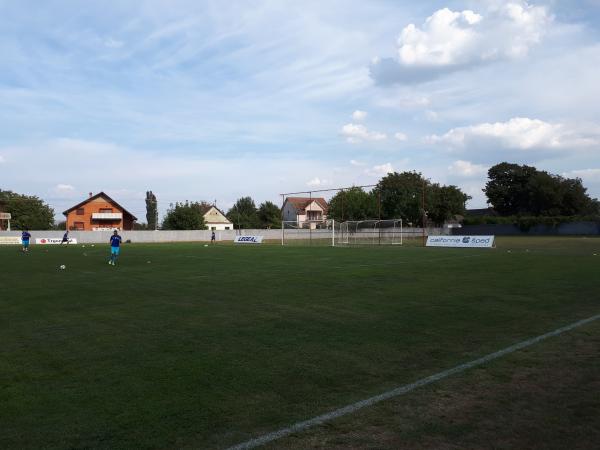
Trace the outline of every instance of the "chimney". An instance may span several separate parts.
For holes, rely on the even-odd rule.
[[[93,195],[92,192],[89,192],[89,197],[90,199]]]

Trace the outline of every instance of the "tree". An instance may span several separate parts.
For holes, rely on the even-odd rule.
[[[166,230],[202,230],[206,229],[206,226],[203,215],[200,211],[200,204],[186,201],[185,203],[176,203],[175,205],[171,204],[163,221],[162,228]]]
[[[243,197],[238,199],[232,208],[227,213],[227,218],[234,224],[234,228],[239,229],[251,229],[260,227],[260,222],[255,204],[251,197]]]
[[[379,217],[378,197],[376,192],[365,192],[361,187],[353,187],[349,189],[340,191],[333,196],[329,203],[328,217],[339,221],[348,220],[354,220],[375,219]]]
[[[589,197],[580,178],[570,179],[538,170],[534,167],[503,162],[490,168],[488,172],[488,181],[484,190],[489,202],[498,213],[504,216],[517,215],[552,216],[569,216],[598,214],[600,210],[598,201]]]
[[[382,218],[388,219],[402,218],[406,223],[421,224],[423,216],[422,203],[422,194],[425,181],[420,173],[412,172],[406,172],[400,173],[394,172],[387,175],[380,180],[375,189],[376,194],[380,196],[381,202]]]
[[[42,200],[36,196],[30,196],[18,194],[11,191],[4,191],[0,190],[0,204],[3,210],[11,214],[11,226],[15,229],[46,230],[51,230],[54,226],[54,210]]]
[[[529,213],[529,207],[530,201],[528,189],[528,184],[533,176],[536,172],[536,168],[526,165],[520,166],[516,164],[511,164],[504,162],[491,167],[488,171],[488,181],[484,190],[489,202],[500,215],[512,215],[525,213]]]
[[[426,207],[428,219],[437,225],[442,225],[447,220],[451,219],[456,215],[464,215],[466,204],[470,197],[462,192],[457,186],[442,186],[436,183],[427,185],[426,190]]]
[[[281,228],[281,210],[277,205],[270,201],[265,201],[259,206],[257,214],[260,222],[261,228],[267,228],[276,229]]]
[[[423,192],[425,196],[425,209],[429,220],[436,224],[440,225],[455,215],[464,214],[466,201],[471,198],[465,194],[457,186],[442,186],[437,183],[433,184],[419,173],[415,172],[408,172],[398,173],[394,172],[389,174],[380,180],[374,191],[376,195],[380,195],[381,199],[382,218],[389,219],[402,218],[405,222],[422,225],[423,221]]]
[[[152,230],[156,230],[158,223],[158,217],[157,200],[155,196],[152,191],[146,191],[146,209],[147,229]]]

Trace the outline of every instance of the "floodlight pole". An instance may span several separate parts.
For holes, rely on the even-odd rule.
[[[285,203],[284,196],[285,195],[281,194],[282,203],[281,212],[281,241],[282,247],[284,244],[284,205]]]

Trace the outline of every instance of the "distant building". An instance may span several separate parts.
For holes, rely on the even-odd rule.
[[[288,222],[297,222],[298,226],[301,227],[306,223],[313,223],[326,220],[328,211],[328,202],[323,198],[297,197],[287,197],[282,208],[283,214],[283,221]]]
[[[66,227],[68,230],[87,231],[109,231],[114,229],[123,230],[133,230],[133,225],[137,218],[130,213],[113,199],[103,192],[101,192],[95,195],[89,194],[90,197],[62,213],[66,216]]]
[[[205,223],[208,229],[216,231],[229,230],[233,230],[233,223],[227,218],[223,212],[214,205],[206,206],[202,207],[202,213],[204,217]]]
[[[496,216],[500,215],[491,207],[486,208],[468,209],[467,209],[465,213],[465,216],[477,217],[484,216]]]

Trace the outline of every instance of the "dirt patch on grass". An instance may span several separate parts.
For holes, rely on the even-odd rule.
[[[272,444],[269,448],[306,449],[573,449],[594,449],[600,440],[600,325],[596,323],[587,326],[582,330],[563,335],[514,354],[490,364],[414,392],[308,432],[298,434]]]

